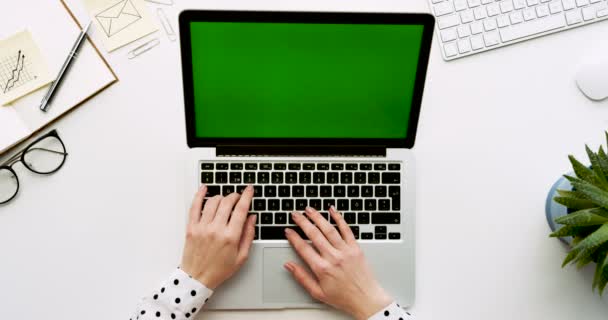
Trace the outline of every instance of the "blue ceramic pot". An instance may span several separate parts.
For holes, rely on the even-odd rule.
[[[548,194],[546,201],[546,215],[547,221],[552,232],[558,230],[562,225],[555,223],[555,219],[568,214],[568,209],[564,206],[553,201],[553,199],[557,194],[557,189],[564,190],[572,190],[572,186],[568,180],[562,177],[555,182]],[[561,240],[570,245],[572,241],[572,237],[564,237],[559,239]]]

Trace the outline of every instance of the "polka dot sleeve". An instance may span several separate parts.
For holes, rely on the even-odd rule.
[[[400,307],[397,303],[394,302],[389,305],[381,310],[377,313],[370,317],[369,320],[413,320],[415,319],[411,314]]]
[[[163,283],[149,296],[144,297],[137,308],[135,313],[129,320],[184,320],[194,318],[206,302],[213,292],[181,270],[177,268],[165,283]]]

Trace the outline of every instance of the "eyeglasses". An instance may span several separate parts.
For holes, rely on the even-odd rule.
[[[15,198],[18,193],[20,184],[18,177],[13,168],[14,165],[20,162],[29,170],[35,173],[46,175],[55,173],[62,167],[65,162],[67,155],[66,148],[55,129],[36,140],[5,162],[0,164],[0,204],[4,204]]]

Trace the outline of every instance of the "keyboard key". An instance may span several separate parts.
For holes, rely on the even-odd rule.
[[[289,163],[288,165],[288,169],[291,170],[300,170],[301,168],[301,164],[297,163]]]
[[[365,202],[365,210],[371,211],[375,211],[377,207],[377,204],[376,199],[366,199]]]
[[[243,164],[241,163],[231,163],[230,165],[230,169],[233,170],[243,170]]]
[[[242,183],[242,176],[241,172],[230,172],[230,183],[234,184],[238,184]]]
[[[320,170],[325,171],[329,170],[329,166],[330,167],[328,163],[320,163],[318,164],[317,165],[317,170]]]
[[[244,183],[251,184],[255,184],[256,182],[255,176],[255,172],[245,172],[244,175],[244,180],[243,178]]]
[[[337,210],[342,211],[349,210],[349,200],[347,199],[338,199],[337,202]]]
[[[549,4],[550,13],[552,14],[555,14],[560,12],[562,11],[562,7],[561,2],[557,1],[555,1]]]
[[[267,172],[258,172],[257,177],[258,183],[263,184],[267,184],[270,182],[269,177],[269,173]]]
[[[345,167],[347,171],[348,170],[358,170],[358,164],[354,163],[347,163]]]
[[[276,197],[277,195],[277,190],[276,186],[265,186],[264,189],[264,196],[267,197]]]
[[[361,189],[361,196],[364,197],[373,197],[373,187],[371,186],[362,186]]]
[[[400,233],[389,233],[389,239],[392,240],[399,240],[401,236]]]
[[[261,186],[254,186],[254,197],[262,197],[263,193],[263,187]]]
[[[311,173],[309,172],[300,172],[299,175],[299,183],[304,184],[310,184],[311,182]]]
[[[332,187],[327,185],[322,185],[324,186],[320,186],[320,197],[326,198],[332,196]]]
[[[454,0],[454,6],[456,11],[460,11],[464,10],[468,8],[468,5],[466,0]]]
[[[322,200],[320,199],[310,199],[309,202],[309,206],[313,208],[318,211],[322,209]]]
[[[256,226],[254,229],[255,234],[254,235],[254,240],[259,240],[259,227]]]
[[[347,193],[348,193],[348,197],[352,197],[354,198],[359,197],[359,186],[348,186]]]
[[[303,170],[315,170],[315,164],[313,163],[304,163],[303,166]]]
[[[344,170],[344,164],[340,163],[332,163],[331,166],[331,170],[339,171]]]
[[[389,210],[393,210],[395,209],[391,209],[390,202],[390,200],[388,199],[379,199],[378,202],[378,210],[386,211]]]
[[[380,198],[388,197],[387,196],[387,187],[385,186],[375,186],[375,197]]]
[[[297,182],[297,173],[295,172],[287,172],[285,176],[285,183],[292,184],[298,183]]]
[[[287,214],[284,212],[279,212],[275,213],[275,219],[274,223],[277,224],[287,224]]]
[[[323,216],[325,220],[330,220],[330,217],[329,212],[323,211],[321,211],[319,212],[321,216]]]
[[[318,186],[307,186],[306,189],[306,197],[318,197]]]
[[[260,170],[272,170],[272,164],[270,163],[261,163],[260,166]]]
[[[523,14],[524,18],[525,21],[529,21],[535,19],[536,17],[535,10],[531,8],[526,8],[528,9],[523,10]]]
[[[255,211],[262,211],[266,210],[266,200],[264,199],[254,199],[253,202],[253,207]]]
[[[470,38],[471,42],[472,49],[475,50],[479,50],[484,48],[485,46],[482,36],[474,36]]]
[[[386,170],[386,164],[382,163],[376,163],[378,164],[374,164],[374,170],[378,171],[382,171]]]
[[[283,172],[272,172],[271,176],[271,180],[273,184],[282,184],[283,182]]]
[[[391,197],[395,197],[399,198],[400,196],[400,186],[390,186],[388,190],[389,190],[388,196]]]
[[[328,172],[327,175],[327,183],[330,184],[338,184],[339,182],[339,174],[336,172]]]
[[[384,172],[386,173],[382,173],[382,183],[385,184],[399,184],[400,182],[400,174],[398,173],[394,173]]]
[[[294,186],[293,185],[292,190],[293,197],[304,197],[304,186]]]
[[[355,175],[355,183],[358,184],[365,184],[367,179],[366,178],[366,173],[364,172],[356,172]]]
[[[290,212],[294,210],[294,200],[292,199],[283,199],[282,202],[282,209],[280,209],[284,211],[288,211]]]
[[[366,233],[361,233],[361,239],[364,240],[369,240],[373,239],[373,233],[365,232]]]
[[[214,164],[212,163],[202,163],[201,166],[201,170],[207,171],[209,170],[213,170],[214,168]]]
[[[370,172],[368,175],[368,183],[371,184],[379,184],[380,182],[380,173],[376,172]]]
[[[334,197],[346,197],[346,187],[344,186],[334,186],[334,191],[333,189]]]
[[[434,6],[434,10],[436,17],[438,17],[454,12],[454,8],[451,2],[449,1],[444,1]]]
[[[273,214],[270,212],[265,212],[261,214],[261,224],[272,224],[273,222]]]
[[[400,213],[398,212],[375,212],[373,213],[372,214],[372,224],[399,224],[400,222]]]
[[[345,212],[343,216],[345,220],[346,223],[351,224],[355,224],[356,222],[356,214],[353,212]]]
[[[329,210],[330,207],[333,206],[335,207],[336,205],[336,201],[333,199],[324,199],[323,201],[323,205],[322,210]]]
[[[227,172],[216,172],[215,174],[215,178],[216,182],[214,183],[223,184],[224,184],[228,182],[228,176]]]
[[[591,7],[587,7],[582,9],[583,19],[584,21],[588,21],[596,18],[596,8]]]
[[[549,9],[548,5],[544,4],[536,7],[536,12],[538,17],[544,17],[549,15]]]
[[[353,180],[353,177],[352,172],[344,172],[340,173],[340,183],[343,184],[352,184]]]
[[[485,20],[484,21],[484,29],[487,31],[495,30],[497,27],[496,19],[490,18]]]
[[[301,211],[305,210],[305,209],[308,205],[308,200],[306,199],[296,199],[295,204],[295,210]]]
[[[323,172],[314,172],[313,175],[313,183],[318,184],[324,184],[325,182],[325,173]]]
[[[476,20],[480,20],[486,18],[487,16],[487,12],[485,8],[483,7],[478,7],[474,9],[473,10],[474,16]]]
[[[514,8],[512,0],[505,0],[500,3],[501,12],[504,13],[511,12]]]
[[[463,24],[464,23],[469,23],[473,21],[474,19],[474,17],[473,10],[465,10],[460,13],[460,18]]]
[[[392,198],[391,203],[392,201],[392,205],[391,210],[398,211],[396,210],[400,210],[400,198],[396,197],[397,198]]]
[[[570,10],[575,8],[576,7],[575,0],[562,0],[562,3],[564,10]]]
[[[287,164],[283,163],[275,163],[274,166],[274,170],[286,170],[287,168]]]
[[[382,234],[382,233],[386,234],[387,232],[387,227],[385,226],[376,226],[374,227],[374,231],[377,235],[378,233]]]
[[[256,163],[246,163],[245,165],[245,169],[248,170],[257,170],[258,166],[258,164]]]
[[[211,172],[202,172],[201,175],[201,183],[205,184],[209,184],[213,183],[213,173]]]
[[[393,163],[388,165],[388,170],[393,171],[399,171],[401,169],[401,165],[398,163]]]
[[[221,186],[207,186],[207,190],[206,197],[212,197],[221,194],[220,187]]]
[[[359,239],[360,238],[360,234],[359,227],[357,226],[350,226],[350,228],[352,232],[355,239]]]
[[[481,5],[481,1],[479,0],[468,0],[469,7],[472,8],[476,7]]]
[[[370,222],[370,214],[367,212],[359,212],[358,215],[358,224],[369,224]]]
[[[265,240],[286,240],[285,231],[285,226],[261,226],[260,229],[260,239]],[[288,227],[299,234],[304,240],[308,240],[308,238],[301,228],[293,226]]]
[[[494,31],[486,33],[483,36],[486,47],[497,45],[500,43],[500,39],[498,31]]]
[[[467,25],[460,25],[457,30],[458,30],[458,36],[461,38],[467,37],[471,34],[470,31],[470,27]],[[390,165],[389,166],[390,168]]]
[[[363,209],[363,200],[361,199],[351,199],[351,209],[349,210],[358,211],[362,211]]]
[[[372,170],[372,164],[368,163],[361,163],[359,167],[360,170],[367,171]]]
[[[236,187],[236,191],[237,193],[242,194],[246,188],[248,186],[244,185],[240,185]]]
[[[268,210],[275,211],[276,211],[280,210],[280,206],[281,202],[279,199],[268,199]]]
[[[217,163],[216,165],[216,169],[219,170],[228,170],[229,166],[228,163]]]
[[[290,197],[291,190],[290,186],[283,185],[278,187],[278,193],[279,197]]]
[[[375,239],[380,240],[386,240],[387,236],[386,234],[376,234],[375,237]]]

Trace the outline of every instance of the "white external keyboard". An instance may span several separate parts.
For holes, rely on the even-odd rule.
[[[496,48],[532,38],[608,19],[608,0],[430,0],[432,11],[436,17],[438,33],[444,59],[451,60]]]

